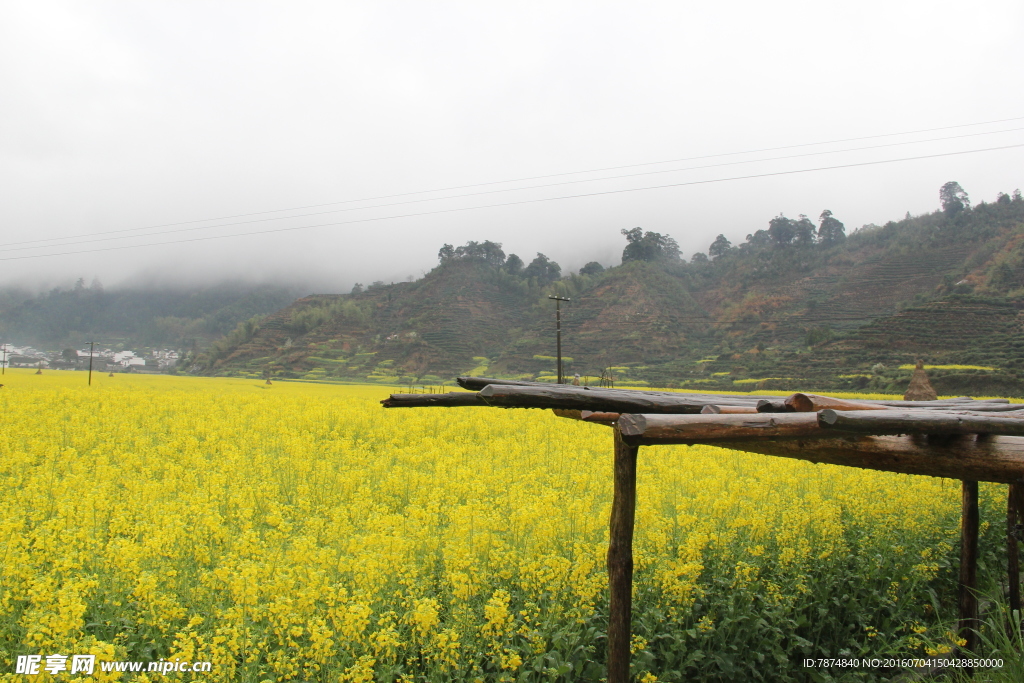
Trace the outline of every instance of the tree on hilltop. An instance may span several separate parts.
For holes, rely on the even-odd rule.
[[[723,234],[719,234],[715,241],[710,246],[707,253],[713,258],[717,258],[726,254],[732,246],[730,241]]]
[[[604,271],[605,269],[599,262],[593,261],[584,265],[579,271],[580,275],[596,275]]]
[[[508,255],[504,265],[506,272],[511,275],[519,275],[524,267],[524,263],[520,257],[514,253]]]
[[[819,218],[820,224],[817,233],[819,242],[827,246],[839,243],[845,239],[845,228],[844,224],[834,217],[832,211],[824,209]]]
[[[806,215],[800,213],[799,220],[793,222],[794,234],[794,243],[799,246],[809,246],[815,243],[816,228]]]
[[[676,260],[680,259],[680,251],[677,242],[669,236],[655,232],[645,231],[638,227],[630,230],[622,229],[620,233],[626,237],[627,245],[623,250],[622,259],[623,263],[630,261],[645,261]]]
[[[524,277],[531,278],[535,278],[541,283],[545,284],[561,278],[561,269],[559,265],[543,254],[538,252],[536,257],[523,271]]]
[[[968,194],[956,181],[949,181],[940,188],[940,201],[943,212],[948,216],[952,217],[970,206]]]
[[[777,246],[782,247],[790,245],[793,241],[796,235],[796,229],[794,221],[780,214],[769,221],[768,235],[772,243]]]
[[[474,241],[469,241],[465,245],[455,248],[449,244],[444,244],[438,252],[438,258],[441,263],[457,259],[479,259],[494,267],[501,267],[505,262],[505,257],[501,243],[496,243],[488,240],[481,243]]]

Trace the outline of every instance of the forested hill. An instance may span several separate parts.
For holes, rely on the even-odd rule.
[[[817,222],[778,216],[737,246],[720,237],[704,252],[683,261],[673,238],[637,228],[626,232],[622,265],[606,269],[595,262],[568,276],[542,254],[528,264],[491,242],[441,247],[438,266],[418,282],[356,288],[351,294],[306,297],[261,320],[253,319],[216,344],[195,370],[216,374],[383,381],[394,384],[438,383],[466,373],[504,377],[554,380],[554,294],[573,299],[562,307],[563,351],[568,372],[588,376],[613,375],[617,384],[698,387],[710,389],[800,388],[900,391],[910,376],[907,367],[920,357],[931,367],[932,380],[939,392],[1024,394],[1024,203],[1018,193],[972,207],[957,185],[943,197],[944,210],[848,232],[837,216],[824,211]]]
[[[238,282],[199,287],[164,288],[158,287],[127,287],[106,291],[97,280],[89,287],[80,279],[76,285],[68,289],[56,288],[38,295],[15,289],[0,290],[0,335],[7,343],[36,345],[44,349],[79,347],[91,339],[108,346],[123,344],[128,348],[151,346],[182,348],[202,347],[232,331],[238,324],[257,315],[270,313],[287,305],[302,293],[295,288],[277,285],[255,285]]]

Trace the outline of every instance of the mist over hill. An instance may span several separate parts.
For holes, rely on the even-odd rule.
[[[720,236],[708,250],[684,261],[672,237],[638,229],[624,231],[623,264],[612,268],[593,263],[568,276],[541,253],[529,263],[492,242],[441,247],[438,266],[418,281],[357,287],[349,294],[307,296],[265,317],[248,320],[198,358],[191,368],[202,373],[384,382],[394,384],[439,383],[465,373],[554,381],[554,307],[549,294],[571,298],[562,308],[563,350],[568,375],[614,377],[616,384],[725,389],[786,388],[902,391],[910,375],[905,367],[921,357],[930,366],[939,392],[1024,394],[1024,341],[1017,341],[1024,317],[1024,205],[1019,192],[973,206],[956,183],[949,183],[941,211],[847,232],[839,218],[823,211],[819,219],[776,217],[737,246]]]
[[[238,324],[255,316],[272,312],[287,305],[304,292],[298,286],[231,282],[200,286],[124,286],[107,290],[95,279],[89,286],[81,278],[74,286],[56,287],[41,293],[15,287],[0,288],[0,340],[17,345],[29,344],[49,350],[81,346],[91,340],[107,346],[121,345],[127,348],[154,346],[185,349],[201,349],[233,330]]]

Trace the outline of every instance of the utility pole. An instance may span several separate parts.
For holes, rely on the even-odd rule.
[[[1,366],[0,364],[0,375],[6,374],[5,372],[7,361],[6,362],[7,354],[7,344],[5,343],[2,350],[3,354],[3,361]]]
[[[571,299],[552,295],[547,297],[556,301],[556,338],[557,360],[557,384],[564,384],[564,380],[562,360],[561,342],[560,307],[561,301],[569,302]]]
[[[88,385],[91,386],[91,380],[93,365],[93,359],[94,341],[90,341],[90,349],[89,366]]]

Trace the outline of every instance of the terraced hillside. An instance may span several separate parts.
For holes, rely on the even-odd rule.
[[[438,383],[467,372],[519,378],[555,379],[554,305],[546,296],[554,292],[573,299],[563,307],[563,352],[567,371],[591,377],[611,373],[618,382],[715,389],[801,388],[898,390],[910,372],[901,368],[921,357],[931,364],[954,367],[933,369],[938,383],[955,394],[959,385],[977,393],[987,389],[1024,394],[1017,372],[1024,369],[1024,345],[1018,343],[1024,299],[1024,200],[980,205],[956,217],[937,213],[858,231],[842,243],[789,246],[751,240],[708,261],[635,260],[597,274],[568,276],[550,283],[475,257],[449,259],[418,282],[379,287],[360,294],[308,297],[263,320],[206,364],[207,372],[410,383]]]

